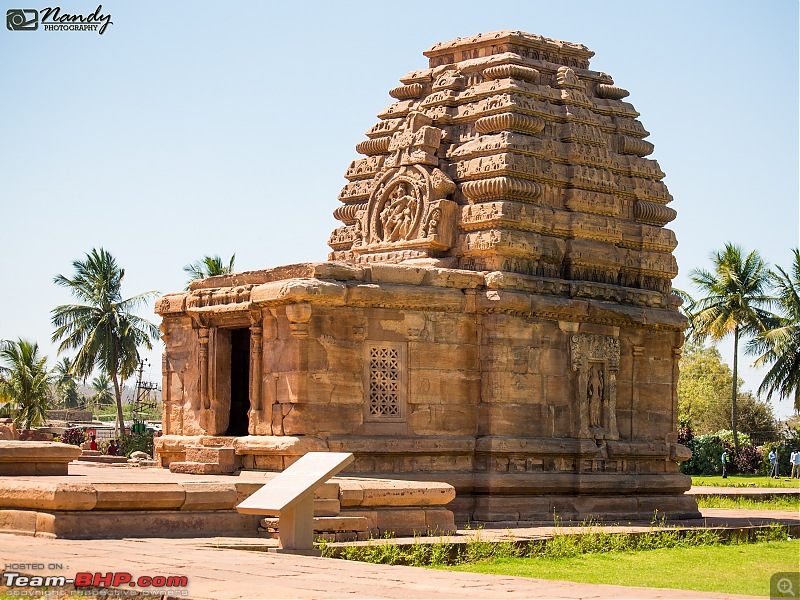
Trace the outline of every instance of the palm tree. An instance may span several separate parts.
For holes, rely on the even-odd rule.
[[[738,342],[742,335],[754,336],[764,331],[775,316],[764,308],[771,305],[773,298],[766,293],[769,283],[769,270],[756,250],[744,257],[741,247],[728,242],[722,252],[712,253],[713,272],[702,269],[694,269],[689,277],[705,297],[695,300],[691,308],[690,323],[695,341],[702,342],[709,337],[716,342],[733,333],[734,340],[731,419],[735,450],[738,455],[739,449],[737,427]]]
[[[63,357],[56,365],[53,371],[54,375],[53,386],[65,409],[72,408],[77,408],[79,405],[79,396],[74,374],[72,372],[72,361],[67,357]]]
[[[113,389],[111,387],[111,383],[107,376],[104,375],[94,376],[90,384],[93,393],[91,400],[98,413],[103,405],[109,405],[114,403],[115,397]]]
[[[183,270],[190,275],[185,289],[189,289],[191,282],[209,277],[228,274],[232,273],[234,268],[235,254],[233,254],[227,266],[223,265],[222,260],[218,255],[212,256],[206,256],[202,259],[183,267]]]
[[[769,396],[777,392],[781,399],[793,396],[794,409],[800,412],[800,248],[793,251],[794,258],[790,273],[777,266],[777,272],[771,273],[771,279],[777,294],[777,302],[783,314],[777,317],[768,330],[755,338],[751,344],[752,350],[761,354],[754,366],[761,366],[772,364],[758,390],[759,394],[764,393]]]
[[[75,275],[71,278],[58,274],[53,280],[56,284],[69,289],[83,304],[57,306],[52,312],[52,323],[55,328],[52,338],[54,342],[60,340],[59,353],[69,350],[77,350],[72,368],[75,375],[87,379],[96,367],[113,382],[117,407],[117,435],[124,429],[121,382],[133,373],[139,361],[138,347],[143,346],[152,350],[151,340],[159,337],[159,329],[148,321],[132,313],[158,294],[154,290],[123,300],[121,294],[121,285],[125,272],[108,251],[101,248],[91,250],[84,261],[74,260]]]
[[[39,425],[46,420],[51,380],[51,372],[47,367],[47,357],[39,354],[38,344],[21,339],[15,341],[5,340],[0,343],[0,359],[3,363],[3,376],[0,380],[0,394],[18,407],[14,423],[20,428],[29,429],[33,426]]]

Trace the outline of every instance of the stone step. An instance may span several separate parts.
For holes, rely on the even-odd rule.
[[[223,475],[228,474],[232,472],[217,463],[209,463],[189,461],[171,462],[169,468],[170,472],[177,473],[205,475]]]
[[[241,458],[235,454],[234,447],[212,447],[195,445],[185,447],[185,460],[172,462],[169,466],[170,471],[174,473],[213,475],[229,474],[238,471],[241,467]]]
[[[318,533],[329,532],[327,533],[350,532],[365,532],[369,529],[367,517],[351,516],[336,516],[334,517],[314,517],[313,523],[314,531]],[[260,526],[266,530],[278,531],[279,519],[272,517],[261,518]]]
[[[369,521],[366,517],[340,516],[334,517],[314,517],[313,529],[315,536],[330,542],[340,542],[363,541],[369,539],[370,535],[377,532],[369,530]],[[268,517],[261,519],[259,530],[260,536],[278,539],[279,523],[279,518]]]

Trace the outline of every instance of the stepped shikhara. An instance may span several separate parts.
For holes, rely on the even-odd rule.
[[[588,70],[588,59],[594,54],[585,47],[518,32],[500,32],[438,44],[424,54],[430,59],[430,68],[410,73],[389,94],[398,100],[387,107],[356,149],[367,157],[352,162],[345,175],[349,182],[338,197],[343,203],[333,215],[345,224],[330,235],[331,259],[365,264],[376,261],[435,264],[440,266],[481,271],[499,271],[669,293],[677,267],[671,252],[677,245],[673,233],[662,227],[676,216],[667,205],[672,199],[661,179],[665,176],[655,161],[644,158],[654,150],[633,106],[621,100],[629,95],[606,74]]]
[[[650,518],[654,511],[681,517],[698,516],[695,501],[683,494],[691,485],[676,463],[689,457],[676,435],[678,361],[686,323],[670,284],[676,274],[674,234],[663,226],[675,217],[658,163],[647,158],[653,149],[626,92],[606,74],[589,70],[590,51],[583,46],[518,32],[498,32],[438,44],[426,52],[430,67],[405,75],[390,93],[395,99],[355,149],[364,156],[350,165],[334,216],[343,223],[331,234],[329,261],[234,274],[193,282],[189,291],[165,296],[157,303],[166,345],[163,388],[165,436],[157,440],[157,454],[173,471],[218,472],[239,468],[282,469],[308,450],[348,451],[357,455],[350,473],[451,483],[459,495],[450,505],[458,518],[476,521],[551,520],[554,512],[563,518]]]

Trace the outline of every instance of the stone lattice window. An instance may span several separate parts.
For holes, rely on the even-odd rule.
[[[405,391],[405,357],[404,346],[400,344],[389,344],[385,343],[380,345],[370,345],[367,349],[366,381],[368,393],[366,419],[372,421],[396,421],[404,419]]]

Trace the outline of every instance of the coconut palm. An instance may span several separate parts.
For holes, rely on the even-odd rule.
[[[0,342],[0,360],[3,364],[3,374],[0,380],[0,394],[17,407],[17,411],[14,419],[17,427],[27,429],[42,424],[46,419],[52,373],[47,367],[47,357],[39,354],[38,344],[20,338],[16,341],[5,340]]]
[[[101,407],[105,405],[110,405],[114,403],[115,399],[114,391],[111,383],[108,377],[104,375],[94,376],[90,384],[90,387],[94,393],[92,394],[91,401],[93,405],[99,413]]]
[[[183,270],[190,275],[185,288],[188,289],[191,282],[209,277],[233,273],[235,258],[233,253],[227,266],[224,265],[221,258],[217,255],[213,256],[204,256],[202,259],[183,267]]]
[[[60,340],[59,353],[69,350],[76,350],[72,369],[76,376],[86,379],[96,367],[113,382],[115,392],[117,415],[117,435],[124,429],[121,382],[133,373],[139,361],[138,347],[152,348],[151,340],[159,338],[158,327],[132,313],[158,294],[153,290],[122,300],[121,285],[125,272],[108,251],[101,248],[92,250],[83,261],[77,260],[72,263],[76,274],[71,278],[58,274],[54,279],[55,283],[70,290],[82,304],[62,305],[52,310],[52,323],[55,328],[52,338],[54,342]]]
[[[63,357],[56,365],[53,371],[53,387],[64,408],[77,408],[79,405],[79,396],[74,374],[72,372],[72,361],[67,357]]]
[[[789,273],[780,267],[771,274],[771,280],[777,293],[777,302],[781,313],[766,331],[754,339],[751,344],[751,350],[761,354],[755,363],[756,367],[772,364],[758,390],[768,396],[776,393],[782,398],[788,398],[792,396],[795,410],[800,412],[800,248],[793,251],[793,263]]]
[[[739,452],[737,425],[738,347],[741,335],[754,336],[764,332],[775,317],[767,310],[774,299],[767,294],[769,283],[769,270],[756,250],[744,256],[741,247],[728,242],[722,252],[712,253],[713,272],[703,269],[694,269],[690,276],[693,283],[705,297],[696,299],[691,307],[690,324],[694,339],[701,342],[710,337],[716,343],[732,334],[734,339],[731,420],[735,451]]]

